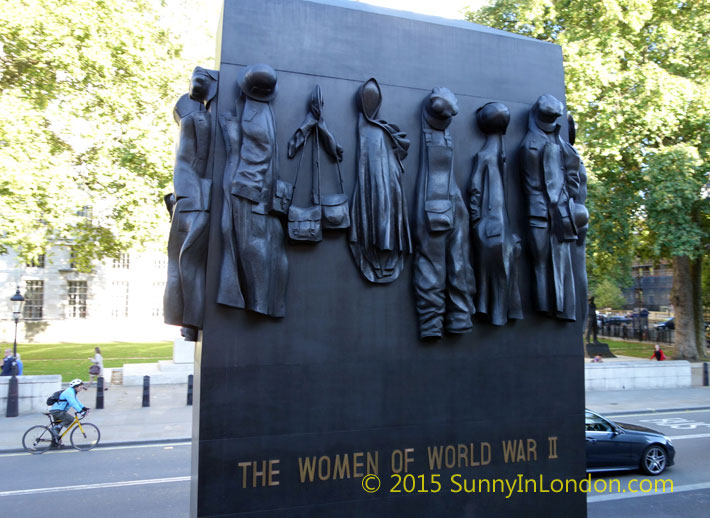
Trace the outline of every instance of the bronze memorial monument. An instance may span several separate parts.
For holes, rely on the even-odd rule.
[[[461,21],[446,20],[337,0],[226,0],[221,18],[217,70],[201,72],[184,116],[180,109],[181,141],[176,165],[170,276],[174,281],[165,299],[171,323],[196,333],[191,502],[192,517],[586,517],[584,433],[583,329],[588,312],[584,255],[586,171],[569,137],[561,47]],[[184,190],[179,182],[185,173],[198,188]],[[194,233],[197,249],[185,246]],[[187,300],[201,306],[188,312]]]

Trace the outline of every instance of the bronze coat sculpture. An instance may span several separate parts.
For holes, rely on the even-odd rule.
[[[275,121],[269,102],[277,95],[277,73],[268,65],[259,64],[249,66],[242,70],[238,78],[241,94],[238,98],[236,112],[222,115],[221,122],[227,150],[227,161],[223,178],[224,200],[221,225],[223,244],[223,253],[217,299],[219,303],[277,317],[285,316],[285,296],[288,272],[288,264],[285,248],[285,239],[281,223],[277,217],[270,213],[275,181],[278,175],[278,158]]]
[[[568,125],[569,143],[565,142],[565,168],[569,171],[577,170],[579,179],[579,185],[577,191],[571,190],[570,195],[574,200],[574,216],[579,236],[577,242],[577,246],[583,246],[588,228],[589,213],[585,206],[587,195],[587,174],[586,169],[580,155],[574,147],[576,136],[576,126],[572,115],[568,113],[567,116]]]
[[[217,92],[218,72],[196,67],[192,74],[190,92],[181,97],[174,108],[173,116],[181,128],[177,145],[173,179],[174,193],[167,201],[172,220],[168,243],[168,273],[164,299],[164,320],[167,324],[184,326],[183,335],[190,340],[196,340],[196,330],[202,328],[205,299],[205,264],[207,251],[211,179],[205,177],[213,129],[212,118],[208,109]]]
[[[350,248],[356,264],[365,278],[374,283],[389,283],[397,279],[403,267],[405,254],[412,254],[412,246],[405,195],[402,180],[403,171],[402,160],[406,157],[410,142],[397,126],[375,118],[382,103],[381,89],[375,79],[371,78],[363,84],[358,93],[360,111],[358,123],[358,155],[357,159],[358,175],[352,201],[349,237]]]
[[[472,330],[471,316],[475,311],[472,298],[475,287],[474,275],[471,265],[467,209],[455,180],[454,169],[454,146],[448,127],[458,111],[457,99],[448,88],[436,88],[424,100],[422,108],[422,127],[419,170],[415,203],[415,232],[414,283],[420,338],[433,338],[442,336],[443,331],[451,333],[466,333]]]
[[[521,252],[520,238],[512,231],[506,198],[507,170],[503,139],[510,117],[509,109],[501,103],[489,103],[478,109],[476,115],[479,127],[486,135],[485,143],[474,159],[474,165],[469,187],[469,205],[474,251],[474,268],[477,281],[476,306],[479,313],[485,314],[493,325],[503,325],[510,319],[523,319],[518,282],[518,264]]]
[[[579,239],[575,218],[575,204],[573,198],[579,187],[578,171],[571,168],[566,168],[568,148],[559,135],[560,127],[556,122],[563,112],[562,103],[551,95],[543,95],[536,102],[529,114],[528,131],[520,145],[520,158],[523,186],[527,200],[530,246],[532,254],[534,279],[533,287],[535,308],[557,318],[574,322],[576,318],[576,307],[574,278],[572,269],[571,244]]]

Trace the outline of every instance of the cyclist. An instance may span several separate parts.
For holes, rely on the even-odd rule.
[[[55,423],[54,430],[58,443],[59,439],[59,433],[62,427],[67,427],[73,423],[74,419],[67,411],[69,407],[74,408],[77,412],[86,413],[89,409],[83,406],[77,397],[78,393],[85,389],[82,379],[74,379],[69,383],[69,387],[62,392],[59,397],[59,401],[50,407],[50,413]]]

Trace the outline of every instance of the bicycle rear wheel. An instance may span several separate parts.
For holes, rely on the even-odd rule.
[[[90,423],[81,423],[82,431],[77,424],[72,431],[70,436],[70,440],[73,447],[79,450],[89,450],[95,447],[99,443],[100,437],[100,432],[97,426]]]
[[[53,435],[49,427],[41,425],[35,425],[25,432],[22,439],[23,446],[26,451],[32,454],[41,454],[48,450],[52,444]]]

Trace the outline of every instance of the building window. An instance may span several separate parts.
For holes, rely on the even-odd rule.
[[[167,268],[167,257],[161,257],[154,260],[154,267],[159,270],[166,270]]]
[[[31,268],[44,268],[45,266],[45,254],[41,254],[37,256],[37,257],[26,263],[26,267]]]
[[[32,280],[27,282],[26,280],[24,298],[25,296],[25,302],[23,310],[23,318],[29,320],[38,320],[43,318],[43,307],[44,281],[38,280]]]
[[[87,205],[86,205],[81,208],[81,209],[77,211],[77,216],[78,216],[85,219],[90,221],[92,218],[93,214],[93,210],[91,206]]]
[[[87,306],[87,293],[88,289],[87,285],[87,281],[68,281],[68,303],[67,318],[86,318]]]
[[[118,258],[113,258],[113,269],[129,269],[130,265],[130,257],[129,253],[121,253]]]
[[[154,294],[154,300],[159,302],[153,306],[151,313],[153,317],[163,317],[164,315],[162,300],[166,285],[166,281],[153,281],[152,285]]]
[[[112,317],[120,318],[124,318],[128,317],[128,307],[129,283],[126,281],[114,281],[112,284],[112,308],[111,313]]]

